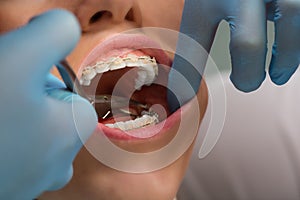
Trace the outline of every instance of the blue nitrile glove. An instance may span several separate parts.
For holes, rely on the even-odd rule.
[[[185,3],[180,31],[198,42],[209,52],[213,42],[217,28],[221,20],[225,20],[229,23],[231,30],[231,35],[230,48],[232,64],[232,72],[230,78],[235,87],[241,91],[248,92],[255,90],[261,85],[266,76],[265,67],[267,48],[267,19],[271,20],[275,22],[275,42],[273,50],[273,56],[269,70],[272,81],[279,85],[286,83],[297,68],[300,61],[300,0],[222,0],[186,0]],[[204,62],[195,70],[192,66],[179,56],[175,56],[173,65],[173,69],[184,75],[189,81],[195,92],[198,91],[199,85],[204,68],[206,59],[206,55],[199,55],[199,59],[204,59]],[[187,94],[185,84],[181,84],[179,88],[176,88],[180,79],[176,73],[171,71],[168,86],[178,97],[181,105],[195,95],[193,93]],[[177,47],[177,52],[194,55],[197,49],[187,47],[186,40],[180,38]],[[173,95],[169,94],[169,104],[173,112],[178,106],[174,100]]]
[[[53,65],[65,57],[74,48],[80,37],[80,29],[75,17],[67,11],[59,10],[54,10],[35,18],[27,25],[7,34],[0,36],[0,138],[0,199],[32,199],[46,190],[58,189],[66,184],[72,176],[72,161],[82,146],[84,141],[88,138],[93,131],[97,123],[96,113],[90,103],[84,99],[69,92],[59,89],[64,86],[59,80],[49,75],[49,71]]]

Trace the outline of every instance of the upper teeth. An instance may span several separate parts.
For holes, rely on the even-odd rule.
[[[151,85],[154,81],[158,74],[158,68],[157,63],[155,59],[148,56],[137,56],[133,54],[129,54],[125,57],[112,57],[108,59],[105,61],[100,61],[95,64],[96,65],[91,66],[87,66],[87,67],[83,69],[82,74],[80,81],[81,85],[88,86],[89,86],[93,78],[98,74],[110,71],[121,69],[127,67],[139,67],[138,76],[135,80],[135,89],[140,90],[143,85]]]

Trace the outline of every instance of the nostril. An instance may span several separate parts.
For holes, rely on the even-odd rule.
[[[105,17],[111,17],[112,15],[112,13],[108,11],[101,11],[97,12],[90,18],[89,23],[90,24],[96,23],[98,21]]]
[[[134,21],[134,13],[133,9],[130,9],[127,14],[125,18],[126,20],[130,21]]]

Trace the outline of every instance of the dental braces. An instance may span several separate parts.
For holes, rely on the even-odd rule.
[[[91,66],[88,66],[83,69],[80,81],[80,84],[84,86],[89,86],[91,82],[92,79],[98,74],[104,73],[108,71],[111,71],[121,69],[127,67],[134,67],[143,68],[140,70],[146,71],[147,75],[146,79],[151,81],[151,83],[158,74],[158,68],[156,60],[154,57],[152,58],[149,56],[137,56],[133,54],[128,54],[127,56],[122,58],[120,57],[113,57],[105,61],[98,61],[95,65]],[[141,85],[137,85],[137,89],[141,87]]]
[[[123,131],[127,131],[131,130],[145,127],[159,123],[158,115],[156,112],[152,111],[144,111],[142,115],[142,116],[136,118],[136,119],[123,122],[124,121],[119,121],[113,124],[103,124],[106,126],[110,128],[115,128],[119,129]]]
[[[100,105],[102,113],[98,111],[98,115],[100,122],[110,118],[114,117],[113,114],[118,114],[122,113],[135,118],[130,120],[124,121],[118,121],[112,124],[103,124],[106,126],[112,128],[117,128],[124,131],[140,128],[159,123],[159,115],[146,104],[141,103],[131,99],[129,101],[122,97],[115,97],[113,98],[109,95],[97,95],[98,102],[94,106]],[[135,107],[134,108],[135,113],[128,109],[124,108],[124,103],[128,104],[129,103],[131,108]],[[111,110],[114,106],[113,111]],[[106,110],[104,109],[106,106]]]
[[[156,65],[156,60],[154,57],[152,58],[149,56],[137,56],[132,54],[128,54],[127,56],[122,58],[120,57],[113,57],[106,61],[100,61],[96,62],[96,64],[90,67],[95,69],[96,68],[100,66],[111,66],[118,65],[122,63],[124,63],[129,67],[133,67],[131,63],[132,62],[134,62],[134,66],[136,66],[136,62],[142,61],[140,62],[143,62],[139,64],[150,64],[155,63]]]

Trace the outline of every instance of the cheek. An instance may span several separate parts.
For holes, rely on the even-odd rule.
[[[79,67],[85,56],[87,56],[91,49],[96,45],[98,40],[99,40],[99,37],[94,35],[83,35],[75,48],[69,55],[67,58],[68,61],[72,67],[76,74],[79,70]]]
[[[0,33],[4,33],[10,31],[26,24],[32,17],[37,15],[50,9],[50,7],[43,5],[33,1],[27,1],[23,0],[25,1],[7,1],[1,2],[0,0]]]
[[[71,10],[73,9],[72,5],[76,2],[54,0],[50,1],[44,0],[46,1],[36,0],[12,0],[2,1],[0,0],[0,33],[4,33],[10,31],[26,24],[33,17],[54,8],[61,8],[72,11]]]
[[[67,59],[70,64],[75,72],[76,73],[78,72],[79,68],[79,66],[82,59],[83,61],[84,56],[88,51],[88,47],[89,45],[85,42],[89,43],[89,41],[84,42],[84,38],[81,37],[80,41],[79,42],[75,48],[67,57]],[[83,44],[85,45],[82,45]]]

